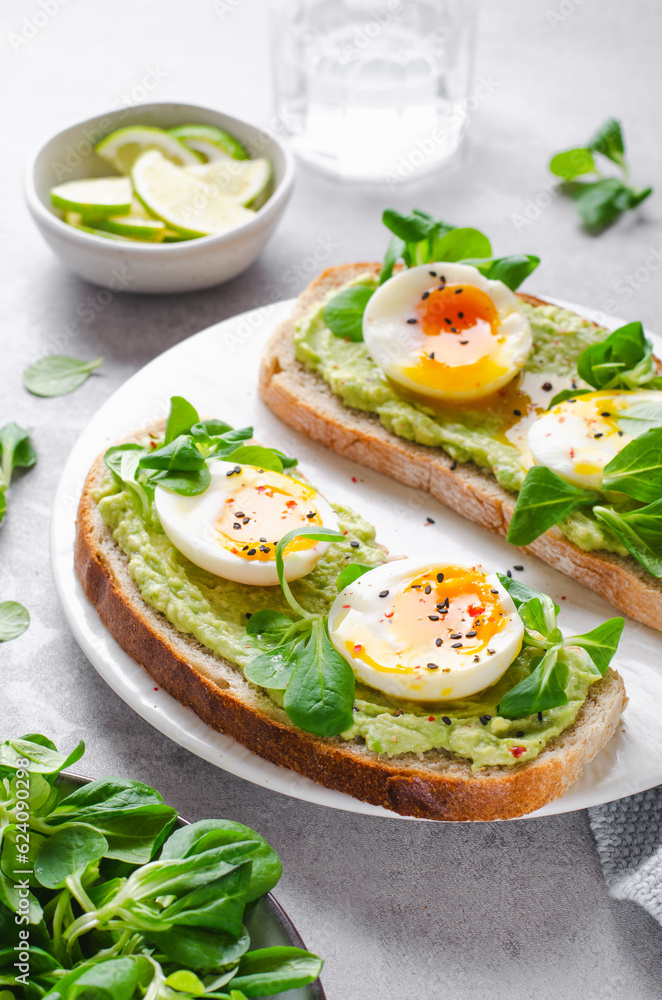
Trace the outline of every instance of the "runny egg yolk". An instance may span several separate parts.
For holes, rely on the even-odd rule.
[[[475,572],[460,566],[447,568],[445,574],[424,573],[405,585],[394,597],[390,610],[383,617],[391,619],[387,644],[383,639],[376,642],[374,634],[367,634],[365,638],[358,632],[346,644],[347,652],[379,672],[409,672],[413,669],[424,670],[434,666],[441,646],[472,654],[478,654],[489,649],[491,639],[504,628],[509,618],[501,609],[501,597],[483,578],[477,578]],[[380,644],[385,652],[384,660],[392,660],[393,652],[402,659],[394,666],[387,666],[379,661]]]
[[[498,363],[499,347],[506,339],[500,336],[498,312],[490,296],[474,285],[448,285],[426,293],[418,308],[422,331],[431,339],[430,347],[421,352],[418,364],[405,369],[405,374],[420,386],[439,390],[468,391],[487,385],[507,372],[507,366]]]
[[[214,525],[218,532],[220,544],[234,554],[252,561],[267,561],[275,559],[276,546],[281,538],[290,531],[303,526],[322,526],[322,518],[313,502],[316,492],[312,489],[293,480],[286,489],[275,485],[242,484],[223,503]],[[302,537],[293,539],[285,548],[283,555],[312,548],[317,543],[313,539]]]

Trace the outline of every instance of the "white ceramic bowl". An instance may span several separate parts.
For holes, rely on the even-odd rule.
[[[252,264],[266,244],[286,206],[294,181],[294,158],[276,138],[257,127],[218,111],[190,104],[152,103],[99,115],[60,131],[43,145],[27,165],[25,193],[29,210],[47,244],[70,269],[91,282],[118,291],[149,293],[175,293],[210,287],[233,278]],[[64,181],[110,174],[113,170],[94,153],[94,146],[106,135],[118,128],[138,124],[167,128],[186,123],[199,123],[217,126],[226,130],[246,146],[251,157],[265,157],[272,162],[274,177],[274,192],[253,219],[229,232],[172,244],[125,243],[93,235],[68,225],[53,213],[49,192],[51,187]]]

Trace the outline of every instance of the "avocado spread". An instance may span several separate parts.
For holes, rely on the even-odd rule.
[[[341,737],[348,740],[363,739],[370,750],[390,756],[444,749],[472,762],[472,769],[493,765],[512,765],[535,758],[551,739],[573,723],[595,677],[586,670],[580,655],[564,650],[570,670],[566,687],[568,704],[522,720],[506,720],[495,713],[502,695],[531,672],[531,653],[524,649],[497,684],[475,696],[455,702],[426,706],[393,699],[357,683],[353,727]],[[129,571],[147,604],[159,611],[180,631],[193,636],[203,645],[242,670],[252,655],[244,633],[248,615],[268,607],[291,615],[280,588],[243,585],[220,578],[190,563],[168,540],[153,509],[149,522],[142,514],[130,492],[123,490],[107,473],[95,496],[101,514],[128,561]],[[386,559],[375,541],[375,529],[347,507],[334,505],[346,541],[329,546],[312,573],[290,585],[294,595],[305,609],[326,614],[336,595],[336,578],[348,561],[377,566]],[[275,703],[282,704],[282,692],[265,691]]]
[[[530,322],[535,345],[521,373],[509,385],[479,403],[443,404],[411,394],[388,379],[374,362],[363,342],[353,342],[335,336],[323,322],[324,302],[296,323],[294,338],[296,358],[319,374],[347,406],[377,415],[384,426],[399,437],[432,447],[440,447],[458,462],[472,462],[492,473],[503,488],[517,493],[532,462],[526,442],[527,429],[535,418],[548,408],[550,399],[564,388],[587,386],[577,375],[577,359],[586,347],[607,337],[608,331],[569,311],[552,305],[534,306],[522,301],[522,308]],[[558,528],[576,545],[587,552],[600,548],[627,556],[627,551],[617,538],[589,512],[577,511],[560,522]],[[346,285],[365,284],[376,288],[375,278],[369,272]]]

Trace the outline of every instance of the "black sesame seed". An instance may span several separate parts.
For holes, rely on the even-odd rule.
[[[437,615],[428,615],[428,619],[432,621],[439,621],[439,616]]]
[[[465,634],[467,638],[472,638],[476,636],[477,634],[476,630],[471,630]]]
[[[384,598],[388,596],[389,592],[389,590],[385,590],[381,592],[380,591],[379,596],[380,598]]]
[[[255,555],[257,550],[255,548],[251,548],[248,552],[248,556],[252,556]]]
[[[235,512],[234,515],[235,517],[240,519],[245,517],[246,516],[244,512]]]
[[[618,436],[623,436],[624,431],[620,430],[617,432]]]
[[[483,726],[486,726],[489,722],[491,720],[491,716],[486,714],[480,717],[480,721]]]
[[[446,317],[444,321],[449,325],[453,324],[452,323],[452,321],[450,318]]]
[[[520,416],[522,415],[521,411],[518,409],[514,409],[513,412],[514,415],[519,417]]]
[[[427,595],[431,593],[432,588],[430,584],[427,584],[425,588],[424,589],[424,593]]]
[[[594,438],[597,439],[602,437],[604,433],[600,432],[595,434],[594,433]]]
[[[354,548],[358,548],[360,543],[356,540],[352,540],[351,542],[350,540],[350,546]]]
[[[429,296],[430,292],[429,291],[425,291],[421,296],[422,300],[426,300]]]
[[[452,326],[451,328],[451,332],[456,333],[458,332],[456,327]]]
[[[480,658],[479,655],[475,655],[473,659],[474,664],[475,663],[479,662]]]
[[[457,642],[452,644],[451,648],[461,648],[463,644],[461,642]]]
[[[252,613],[251,612],[247,612],[246,611],[245,616],[247,620],[251,618],[252,617]]]
[[[241,472],[241,467],[238,465],[237,464],[234,468],[234,472],[238,474]],[[260,471],[265,471],[263,470],[257,470]]]
[[[570,398],[566,400],[567,403],[572,404],[576,403],[578,399],[574,398]]]
[[[427,664],[427,669],[430,670],[438,670],[439,666],[436,664],[430,662],[430,663]]]
[[[546,383],[543,383],[542,388],[544,391],[551,391],[553,387],[552,383],[548,382],[544,382]]]
[[[435,277],[437,276],[437,272],[432,270],[429,271],[430,276]]]
[[[507,570],[506,575],[510,578],[512,578],[512,572],[509,570]]]
[[[316,515],[317,514],[313,511],[306,514],[307,519],[311,519],[315,517]]]
[[[438,583],[442,583],[444,579],[444,574],[441,572],[440,571],[437,575],[437,579]]]
[[[493,594],[499,594],[499,591],[496,589],[491,589],[490,593],[491,592]]]
[[[261,547],[261,551],[263,551],[265,553],[269,553],[271,550],[269,546],[264,545],[262,546]]]
[[[453,633],[455,634],[451,634],[450,638],[455,639],[460,639],[462,638],[462,634],[460,633]]]
[[[429,356],[428,354],[429,359],[434,360],[435,358],[435,352],[430,352]]]
[[[439,647],[443,644],[443,639],[439,637],[435,640],[435,644],[438,648]]]
[[[610,417],[611,415],[609,411],[605,411],[600,414],[603,417]]]
[[[543,715],[542,711],[539,711],[538,714],[538,719],[539,721],[543,721]]]
[[[517,738],[521,738],[525,736],[525,732],[523,731],[519,731],[515,734]]]
[[[465,345],[469,343],[469,341],[467,340],[462,340],[459,342],[461,345]]]
[[[233,525],[233,529],[235,530],[239,530],[241,528],[241,524],[239,522],[235,522]]]
[[[435,522],[432,518],[428,517],[426,517],[426,523],[430,524],[434,524]]]
[[[452,724],[451,719],[447,716],[443,716],[442,715],[441,720],[445,725],[450,725]]]
[[[233,475],[234,474],[234,470],[228,470],[230,471],[226,472],[226,477],[229,477]]]
[[[412,317],[413,318],[408,318],[406,322],[409,324],[415,324],[418,322],[416,318]]]
[[[496,651],[497,650],[492,649],[488,649],[487,651],[489,655],[494,655]]]
[[[248,545],[244,545],[242,549],[242,551],[247,551],[248,547],[249,547]]]
[[[267,540],[266,537],[260,537],[259,540],[262,543],[266,543]]]
[[[458,313],[458,317],[460,318],[464,318],[464,313],[460,311]]]
[[[453,471],[457,468],[457,464],[458,464],[456,460],[453,460],[450,465],[449,467],[451,471]]]
[[[460,287],[455,290],[455,294],[459,294],[463,292],[463,288]]]
[[[445,276],[441,275],[440,277],[440,281],[445,284],[446,282]]]
[[[403,709],[399,708],[394,713],[394,717],[398,717],[403,714]]]
[[[250,517],[246,516],[245,518],[244,516],[242,523],[244,524],[248,524],[250,521]]]
[[[422,589],[421,585],[417,584],[412,584],[411,587],[411,589]]]
[[[514,564],[513,569],[519,572],[524,570],[524,566],[522,565],[515,565]]]

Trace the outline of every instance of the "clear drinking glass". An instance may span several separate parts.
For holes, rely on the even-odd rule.
[[[274,86],[279,126],[290,135],[293,148],[304,159],[329,172],[346,177],[397,181],[433,168],[452,157],[460,145],[469,114],[476,12],[476,0],[270,0]]]

